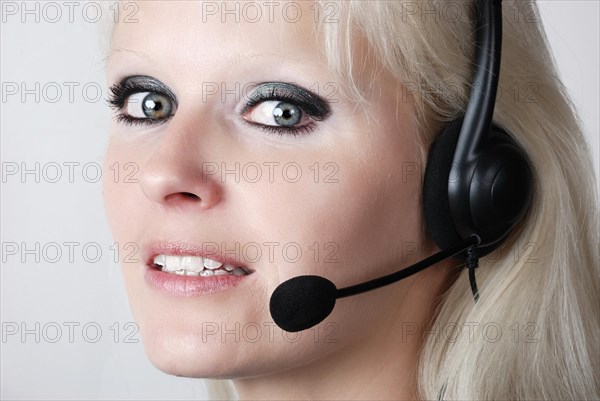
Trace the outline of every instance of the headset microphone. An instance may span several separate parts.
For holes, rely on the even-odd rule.
[[[405,278],[446,258],[455,257],[465,260],[475,301],[479,297],[474,271],[478,264],[478,257],[487,255],[503,243],[513,228],[524,216],[530,206],[533,190],[533,175],[527,154],[505,129],[493,123],[493,115],[498,85],[502,38],[502,13],[500,0],[476,0],[475,67],[470,98],[464,114],[450,122],[430,147],[423,185],[423,213],[428,233],[442,251],[398,272],[360,284],[338,290],[332,282],[320,276],[300,276],[279,284],[270,298],[270,312],[275,323],[284,330],[294,332],[309,328],[319,323],[329,315],[335,306],[336,299],[369,291]]]
[[[358,294],[372,290],[396,282],[412,275],[440,261],[444,260],[480,243],[479,237],[475,235],[452,247],[441,251],[415,264],[394,273],[363,283],[339,289],[330,281],[324,277],[311,275],[298,276],[286,281],[278,286],[272,294],[270,302],[270,312],[275,323],[281,328],[289,332],[295,332],[307,329],[319,323],[329,315],[335,306],[336,299]]]

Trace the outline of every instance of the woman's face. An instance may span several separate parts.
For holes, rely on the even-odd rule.
[[[113,100],[122,117],[113,121],[105,164],[104,197],[111,230],[121,249],[122,267],[131,307],[150,359],[159,368],[172,374],[196,377],[251,377],[309,364],[343,349],[359,346],[380,332],[401,309],[412,279],[367,294],[340,300],[330,317],[315,328],[295,334],[284,333],[273,323],[268,308],[270,295],[281,282],[299,275],[323,275],[340,288],[378,277],[421,259],[424,255],[421,213],[421,174],[411,105],[402,98],[400,84],[382,75],[371,81],[372,64],[358,78],[370,103],[364,108],[344,96],[338,78],[331,74],[315,33],[315,18],[325,18],[309,2],[300,2],[302,15],[280,3],[270,9],[260,5],[261,19],[246,3],[139,2],[138,23],[119,23],[115,28],[108,65],[108,85],[120,83]],[[204,264],[203,256],[232,264],[215,275]],[[161,265],[179,273],[160,272]]]

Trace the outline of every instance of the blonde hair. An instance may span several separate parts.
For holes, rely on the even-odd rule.
[[[502,62],[494,120],[509,130],[529,155],[536,175],[531,211],[498,250],[480,260],[477,276],[481,298],[477,304],[473,302],[465,270],[458,272],[459,277],[442,297],[422,349],[417,381],[423,399],[491,400],[506,399],[599,399],[599,269],[597,192],[590,153],[574,108],[557,74],[535,2],[504,1]],[[446,0],[422,2],[348,0],[339,2],[341,16],[339,24],[324,25],[326,53],[332,66],[348,84],[347,90],[361,101],[360,89],[353,78],[353,34],[358,30],[368,42],[371,51],[387,71],[400,81],[418,87],[412,98],[419,130],[423,162],[431,143],[439,133],[439,127],[459,116],[466,108],[473,69],[474,39],[474,1],[450,2]],[[452,327],[451,335],[440,341],[441,328]]]
[[[598,319],[600,262],[597,193],[590,153],[574,108],[558,76],[535,3],[504,0],[503,5],[503,41],[501,70],[495,120],[509,131],[530,157],[536,176],[533,201],[529,213],[500,248],[480,260],[476,275],[481,297],[476,305],[473,301],[465,270],[457,271],[458,278],[441,297],[422,350],[416,380],[422,399],[492,400],[503,399],[600,399]],[[324,49],[332,69],[338,73],[347,93],[359,103],[368,102],[355,76],[365,65],[357,64],[357,37],[368,42],[367,56],[375,58],[386,72],[397,78],[405,91],[411,86],[410,97],[420,135],[421,157],[424,163],[429,147],[443,125],[457,117],[466,109],[473,69],[474,37],[473,1],[403,1],[325,0],[321,2],[337,5],[337,22],[320,24],[324,39]],[[226,398],[228,382],[208,381],[208,386],[226,392],[218,396]],[[439,339],[449,326],[453,328],[449,337]]]

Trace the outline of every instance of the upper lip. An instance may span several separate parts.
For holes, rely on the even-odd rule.
[[[143,254],[148,266],[153,266],[155,257],[162,254],[166,255],[189,256],[198,256],[208,258],[224,264],[230,264],[234,266],[243,268],[247,273],[254,272],[244,262],[231,256],[229,251],[227,255],[222,254],[220,249],[213,251],[213,249],[204,249],[207,247],[200,244],[192,242],[178,241],[152,241],[143,246]],[[212,248],[216,243],[210,242]]]

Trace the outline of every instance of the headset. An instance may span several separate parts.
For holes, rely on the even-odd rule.
[[[501,57],[502,16],[501,0],[477,0],[476,5],[476,33],[475,70],[469,102],[464,115],[452,121],[430,147],[423,185],[423,211],[427,230],[441,250],[473,235],[479,238],[477,249],[478,256],[485,256],[501,245],[516,224],[528,210],[533,193],[533,177],[530,160],[525,152],[505,130],[492,121],[498,85]],[[461,253],[455,255],[463,259],[467,256]]]
[[[441,251],[404,269],[369,281],[339,289],[325,277],[312,275],[298,276],[281,283],[271,295],[269,308],[274,321],[281,329],[293,332],[304,330],[321,322],[331,313],[338,299],[370,291],[406,278],[442,260],[452,257],[465,259],[475,303],[479,298],[474,272],[480,256],[485,256],[500,246],[530,207],[533,190],[533,175],[530,161],[526,153],[505,129],[492,122],[499,78],[502,37],[502,13],[500,0],[476,0],[476,33],[475,68],[469,102],[463,115],[450,122],[430,147],[423,184],[423,213],[427,231]]]

